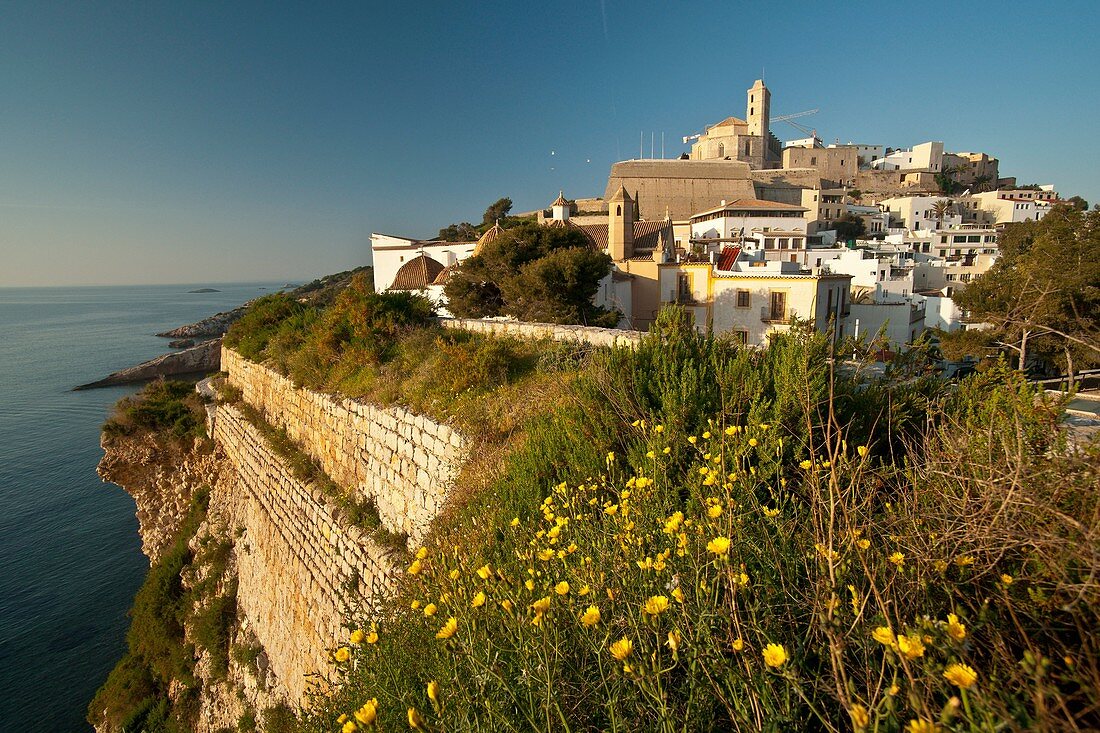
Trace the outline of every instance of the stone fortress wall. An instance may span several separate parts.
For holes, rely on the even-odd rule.
[[[430,522],[442,508],[446,495],[467,455],[467,441],[454,429],[398,407],[385,408],[295,387],[291,380],[269,369],[249,361],[229,349],[222,350],[222,369],[229,373],[228,383],[240,389],[245,402],[262,412],[269,423],[285,430],[290,438],[319,465],[332,480],[361,499],[373,499],[383,526],[391,532],[407,534],[413,550],[427,533]]]

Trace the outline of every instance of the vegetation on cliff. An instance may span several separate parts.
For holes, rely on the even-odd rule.
[[[781,337],[759,352],[698,336],[673,310],[637,350],[594,350],[575,370],[558,397],[523,424],[524,439],[481,491],[463,494],[416,557],[392,600],[351,623],[354,632],[333,658],[342,682],[331,696],[318,699],[302,725],[307,731],[416,726],[428,730],[509,729],[989,730],[999,727],[1051,730],[1097,725],[1100,696],[1094,629],[1100,624],[1097,449],[1070,450],[1057,429],[1060,407],[1003,366],[971,378],[952,392],[911,372],[891,372],[879,383],[833,368],[828,338],[804,332]]]
[[[117,403],[111,416],[103,425],[103,433],[109,437],[134,434],[138,432],[159,433],[177,441],[186,441],[205,437],[205,412],[201,399],[196,393],[193,384],[181,381],[160,379],[146,385],[137,395],[124,398]]]

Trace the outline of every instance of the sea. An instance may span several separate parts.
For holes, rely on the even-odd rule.
[[[98,434],[114,403],[138,387],[121,387],[75,392],[71,388],[169,351],[166,340],[153,335],[228,309],[283,287],[284,282],[209,285],[37,288],[0,288],[0,731],[92,731],[84,718],[89,701],[124,651],[129,607],[149,565],[140,548],[134,501],[118,486],[101,482],[95,468],[102,455]],[[217,293],[190,293],[200,287],[217,288]]]

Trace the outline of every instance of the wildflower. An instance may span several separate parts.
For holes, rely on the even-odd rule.
[[[534,589],[534,584],[533,580],[529,579],[527,580],[526,580],[524,585],[528,591],[533,591]]]
[[[347,720],[341,728],[341,733],[355,733],[353,732],[359,729],[355,722],[351,720]]]
[[[664,524],[664,532],[668,534],[674,534],[678,532],[683,522],[684,518],[682,511],[677,511],[670,515]]]
[[[423,612],[424,616],[429,617],[433,616],[437,611],[437,605],[433,603],[429,603],[424,607]]]
[[[868,453],[868,447],[864,445],[861,445],[856,448],[858,454],[861,458],[865,457]]]
[[[378,632],[372,630],[369,634],[368,633],[365,639],[368,644],[376,644],[379,638]]]
[[[905,556],[903,553],[896,551],[888,557],[889,562],[893,563],[899,570],[904,566]]]
[[[723,510],[720,505],[715,504],[707,508],[707,513],[708,517],[712,518],[716,518],[720,516]]]
[[[354,644],[361,644],[366,637],[365,631],[358,629],[351,633],[349,639],[349,643]]]
[[[763,512],[767,518],[774,518],[780,514],[780,509],[772,509],[765,506],[763,508]]]
[[[619,509],[619,505],[614,504],[605,508],[604,512],[608,515],[615,515]]]
[[[439,692],[440,687],[438,681],[433,680],[428,682],[426,690],[429,698],[432,702],[438,704]]]
[[[869,540],[864,537],[856,542],[857,547],[861,550],[867,550],[871,544]]]
[[[667,446],[666,447],[662,449],[662,453],[666,455],[670,454],[671,450],[671,448]]]
[[[728,554],[730,545],[730,541],[728,537],[720,536],[714,538],[708,542],[707,547],[708,552],[720,556]]]
[[[509,599],[505,599],[500,602],[501,607],[506,611],[510,613],[513,611],[514,606],[513,602]]]
[[[421,601],[417,599],[414,599],[410,604],[410,608],[413,610],[417,610],[419,609],[421,605]]]
[[[675,656],[678,651],[681,640],[681,636],[679,632],[674,630],[668,632],[667,641],[667,645]]]
[[[870,719],[867,709],[863,705],[857,704],[852,706],[849,712],[854,728],[858,731],[865,729],[869,723]]]
[[[583,613],[580,618],[582,625],[589,627],[593,626],[601,621],[601,614],[599,608],[595,605],[590,605]]]
[[[488,580],[491,574],[491,567],[487,564],[484,565],[476,571],[478,576],[483,580]]]
[[[954,562],[959,568],[969,566],[974,564],[975,560],[972,556],[966,555],[962,555],[955,558]]]
[[[1001,574],[1000,579],[1001,583],[1006,587],[1012,584],[1014,580],[1013,576],[1006,574]]]
[[[606,461],[609,466],[614,463],[615,459],[615,454],[613,451],[608,453],[606,457]]]
[[[418,730],[422,729],[425,722],[420,713],[414,707],[409,707],[407,715],[409,725],[411,729]]]
[[[514,517],[510,522],[510,526],[513,527],[517,527],[520,523],[520,521],[518,517]]]
[[[658,433],[662,433],[664,430],[664,426],[661,424],[659,424],[654,426],[654,432]]]
[[[963,664],[954,663],[947,666],[942,676],[953,684],[964,690],[970,688],[977,680],[977,672],[970,666]]]
[[[787,661],[788,656],[786,651],[782,644],[769,643],[763,650],[763,658],[766,665],[770,667],[777,668],[781,666]]]
[[[744,640],[739,637],[732,642],[732,649],[736,652],[741,652],[744,648]]]
[[[479,591],[474,597],[471,601],[470,605],[474,608],[478,608],[482,606],[486,602],[487,598],[486,594],[482,591]]]
[[[889,627],[885,626],[876,627],[872,632],[872,638],[876,641],[886,646],[891,647],[895,645],[896,641],[895,635]]]
[[[354,715],[357,720],[364,725],[371,725],[376,720],[377,714],[377,707],[378,703],[376,698],[372,698],[364,703],[362,707],[355,711]]]
[[[753,438],[749,438],[751,439],[748,441],[750,446],[755,448],[758,444],[758,443],[757,439]]]
[[[337,718],[336,723],[341,724],[348,720],[348,715],[346,714],[342,714]]]
[[[577,592],[578,596],[583,596],[587,595],[591,592],[591,588],[588,584],[584,584]]]
[[[554,589],[557,594],[563,596],[568,594],[570,590],[570,586],[568,582],[562,581],[556,584]]]
[[[770,427],[770,425],[768,424],[762,423],[758,426],[762,429],[761,430],[766,432]]]
[[[672,590],[671,594],[674,599],[679,603],[684,604],[684,595],[682,590],[678,586]]]
[[[644,613],[651,616],[656,616],[664,612],[668,608],[669,602],[668,597],[661,595],[651,596],[646,600],[643,609]]]
[[[350,650],[346,647],[340,647],[335,651],[334,656],[335,660],[340,663],[346,662],[350,657]]]
[[[422,564],[420,559],[416,559],[409,567],[407,571],[411,575],[416,575],[420,573],[422,569]]]
[[[448,577],[452,580],[457,580],[461,574],[459,570],[456,568],[451,570]]]
[[[612,656],[618,661],[622,662],[630,656],[633,650],[633,645],[630,639],[625,637],[612,643],[609,647]]]
[[[899,652],[909,659],[914,659],[924,655],[925,649],[923,642],[919,636],[910,634],[912,635],[897,636],[897,648]]]
[[[553,550],[548,548],[540,551],[537,554],[538,558],[543,561],[548,561],[552,559],[556,554]]]
[[[901,688],[896,684],[892,684],[887,690],[887,695],[892,696],[897,695]]]
[[[439,630],[436,635],[436,639],[449,639],[454,636],[458,628],[458,623],[456,618],[451,616]]]
[[[651,450],[646,452],[646,457],[647,459],[651,459],[651,460],[656,458],[656,452]]]
[[[915,719],[910,721],[907,727],[907,733],[940,733],[941,728],[938,724],[920,719]]]
[[[735,582],[743,586],[749,586],[749,577],[746,572],[742,572],[735,577]]]
[[[799,464],[801,468],[805,470],[809,470],[813,466],[812,461],[808,459],[804,459]]]
[[[689,436],[687,439],[689,443],[693,445],[697,443],[698,438],[695,436]]]
[[[415,554],[415,559],[425,559],[428,555],[428,551],[426,547],[420,547]]]
[[[957,615],[948,613],[946,625],[946,629],[949,636],[957,641],[962,641],[966,635],[966,630],[965,625],[959,622]]]

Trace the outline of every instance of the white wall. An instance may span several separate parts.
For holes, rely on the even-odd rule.
[[[913,303],[904,302],[898,303],[852,304],[848,322],[853,329],[858,321],[859,334],[865,341],[875,336],[884,325],[886,329],[885,334],[891,349],[904,350],[907,344],[911,343],[914,336],[919,337],[924,330],[924,313],[923,304],[917,305],[917,315],[914,319]]]
[[[418,256],[421,252],[447,266],[470,256],[473,252],[476,242],[452,242],[432,244],[423,244],[417,240],[376,233],[372,233],[371,240],[375,288],[378,293],[389,288],[392,284],[397,272],[404,263]]]

